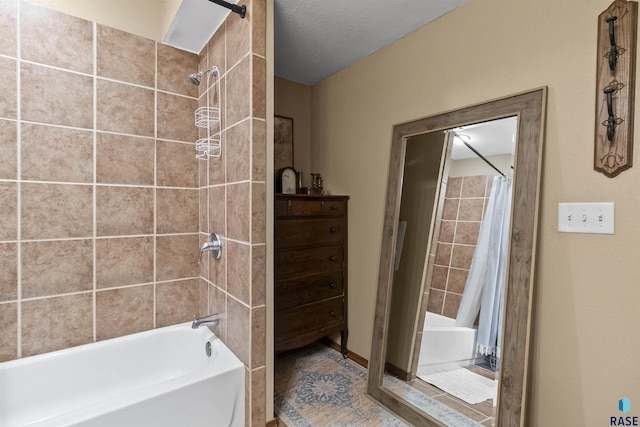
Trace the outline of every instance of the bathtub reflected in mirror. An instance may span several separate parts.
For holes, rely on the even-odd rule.
[[[530,298],[536,229],[540,159],[546,88],[394,126],[383,236],[393,243],[382,248],[368,390],[370,395],[397,414],[414,424],[440,426],[492,425],[509,426],[522,425],[524,419]],[[508,379],[499,386],[499,378]]]
[[[474,421],[490,423],[494,418],[494,402],[497,396],[500,336],[508,244],[507,238],[510,216],[512,171],[517,123],[516,116],[407,138],[406,145],[399,217],[401,236],[396,247],[385,367],[388,375],[403,379],[418,393],[426,393],[459,411],[467,412]]]

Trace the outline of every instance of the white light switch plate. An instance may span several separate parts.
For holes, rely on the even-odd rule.
[[[614,234],[614,202],[599,202],[597,203],[559,203],[558,208],[558,232],[601,234]]]

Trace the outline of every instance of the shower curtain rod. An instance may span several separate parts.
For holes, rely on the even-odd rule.
[[[454,131],[454,135],[458,137],[459,140],[463,142],[463,144],[490,166],[495,170],[502,176],[505,177],[505,174],[499,169],[490,161],[479,152],[466,141],[461,137],[461,135]]]
[[[239,14],[241,18],[245,18],[246,12],[246,7],[245,5],[239,6],[228,2],[223,0],[209,0],[209,1],[226,8],[231,10],[233,12]]]

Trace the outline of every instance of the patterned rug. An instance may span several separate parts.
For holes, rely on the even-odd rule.
[[[305,348],[277,354],[275,366],[275,412],[290,427],[403,427],[407,425],[366,396],[367,371],[359,365],[348,359],[344,359],[340,353],[320,344],[314,344]]]

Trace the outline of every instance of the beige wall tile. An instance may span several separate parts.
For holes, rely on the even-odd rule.
[[[465,176],[463,180],[461,192],[461,198],[484,197],[485,193],[485,188],[487,184],[487,176]]]
[[[21,239],[47,239],[81,237],[90,237],[93,233],[93,191],[91,186],[46,184],[33,184],[21,183]]]
[[[93,132],[72,129],[23,123],[21,129],[21,162],[22,178],[26,180],[86,183],[93,182]]]
[[[227,66],[225,51],[226,35],[226,20],[211,38],[206,47],[207,62],[206,66],[210,67],[214,65],[218,67],[222,75],[226,74]],[[201,69],[205,67],[200,66]]]
[[[226,43],[227,53],[226,58],[229,68],[231,68],[250,52],[251,30],[251,10],[249,6],[247,15],[244,20],[237,15],[233,16],[230,15],[226,21]]]
[[[195,277],[198,271],[197,266],[199,251],[198,238],[198,234],[187,235],[160,236],[156,237],[156,281],[163,281]]]
[[[92,22],[69,15],[22,0],[20,11],[20,39],[21,55],[23,59],[35,62],[81,72],[89,74],[93,72],[93,26]]]
[[[266,56],[266,2],[261,0],[251,1],[251,10],[249,18],[250,18],[252,26],[252,51],[256,54],[263,56]]]
[[[0,182],[0,218],[3,218],[0,222],[0,240],[17,240],[17,183]]]
[[[252,229],[251,234],[251,243],[256,244],[266,243],[266,185],[263,183],[251,183],[251,198],[252,196],[251,207],[252,212],[251,221],[251,225]]]
[[[455,243],[460,244],[473,245],[477,244],[481,222],[469,222],[459,221],[456,226]]]
[[[208,188],[200,188],[198,191],[199,195],[198,210],[199,214],[198,223],[198,231],[202,233],[209,233],[208,219],[209,217],[209,210],[208,206],[209,190]]]
[[[451,268],[449,271],[449,277],[447,285],[447,291],[462,294],[464,291],[467,278],[468,274],[468,270]]]
[[[226,107],[227,126],[231,126],[236,123],[250,116],[251,112],[251,106],[250,102],[252,86],[251,81],[250,57],[246,57],[226,74],[226,92],[227,96]]]
[[[257,368],[265,365],[266,357],[266,307],[262,306],[251,310],[252,315],[251,324],[252,347],[251,358],[251,368]]]
[[[154,325],[153,316],[153,285],[140,286],[100,291],[96,293],[96,340],[102,340],[152,329]]]
[[[164,189],[160,188],[156,190],[157,203],[156,222],[156,231],[158,234],[181,233],[194,233],[198,232],[199,195],[198,190],[172,189]]]
[[[97,24],[97,75],[103,77],[148,87],[155,87],[155,41],[113,28]]]
[[[262,245],[254,245],[252,248],[252,254],[251,285],[252,289],[251,296],[251,305],[254,306],[262,305],[266,304],[266,246]]]
[[[449,266],[450,262],[451,254],[453,245],[449,244],[440,243],[437,247],[435,260],[435,264],[443,266]]]
[[[21,331],[22,351],[22,356],[29,356],[92,342],[93,338],[93,307],[91,293],[41,299],[22,302],[22,327]]]
[[[223,290],[227,291],[227,265],[229,258],[229,247],[228,249],[229,242],[222,235],[222,253],[220,258],[216,260],[211,254],[203,254],[203,262],[208,262],[208,275],[207,279],[213,284]],[[209,239],[208,234],[203,240],[204,241]]]
[[[484,200],[480,198],[481,199],[460,199],[460,206],[458,214],[458,221],[482,221],[483,207]]]
[[[234,182],[250,180],[251,154],[251,120],[246,120],[228,129],[225,134],[225,143],[223,148],[226,152],[227,166],[228,170],[227,177],[227,182]]]
[[[0,323],[2,326],[2,332],[0,335],[0,362],[8,361],[17,358],[17,335],[18,331],[17,322],[17,303],[10,303],[8,304],[0,304]]]
[[[17,244],[13,243],[0,243],[0,302],[8,301],[17,299],[18,280],[17,279]]]
[[[250,301],[251,282],[250,278],[251,266],[251,247],[247,244],[240,243],[232,241],[227,241],[226,247],[227,253],[226,262],[227,260],[227,292],[236,298],[248,305]]]
[[[177,93],[194,97],[198,97],[198,87],[192,84],[188,78],[189,74],[198,72],[198,56],[192,53],[180,50],[170,46],[159,43],[157,45],[157,61],[158,67],[157,86],[159,90]]]
[[[227,310],[227,294],[215,286],[208,285],[208,299],[209,303],[205,315],[212,314],[218,314],[220,317],[220,321],[218,325],[211,328],[214,333],[222,340],[226,343],[228,319]]]
[[[446,295],[443,310],[443,315],[450,318],[456,318],[457,314],[460,304],[461,299],[461,295],[452,293],[447,291]]]
[[[251,427],[263,427],[267,418],[266,413],[266,368],[251,370],[250,376],[251,380]]]
[[[73,73],[26,63],[21,63],[21,116],[23,120],[91,129],[93,125],[93,81],[91,77]]]
[[[98,236],[139,235],[153,233],[154,213],[154,198],[153,189],[147,188],[141,188],[106,186],[96,187],[96,223]]]
[[[198,129],[195,125],[194,120],[194,115],[195,111],[198,107],[198,101],[195,99],[161,92],[157,92],[157,132],[158,138],[163,139],[181,141],[194,143],[198,138]]]
[[[157,158],[157,186],[182,187],[189,187],[194,188],[198,186],[198,164],[195,158],[195,146],[192,144],[185,144],[159,140],[156,142]]]
[[[447,183],[446,198],[459,198],[461,194],[462,183],[463,177],[455,177],[453,178],[449,177]]]
[[[225,176],[226,170],[225,164],[227,155],[225,146],[227,138],[226,133],[227,132],[223,132],[222,143],[222,152],[220,157],[214,158],[210,158],[208,162],[209,170],[208,172],[209,176],[209,185],[225,184],[226,180]]]
[[[251,346],[250,334],[251,328],[251,314],[249,308],[239,302],[233,298],[227,298],[227,338],[225,343],[246,366],[250,366]]]
[[[252,113],[253,117],[266,119],[266,60],[256,56],[252,56],[253,67],[252,72],[253,72],[252,79]]]
[[[453,198],[453,199],[449,198],[445,198],[445,200],[442,215],[442,220],[456,220],[458,215],[458,210],[460,202],[460,199]]]
[[[427,310],[432,313],[441,314],[443,309],[445,292],[435,289],[431,289],[429,293],[428,300],[428,305]]]
[[[250,184],[247,183],[227,185],[227,230],[228,238],[238,240],[245,242],[249,242],[251,214],[250,209]]]
[[[96,240],[96,285],[97,289],[153,282],[153,262],[154,254],[153,237],[137,237],[133,238],[113,238]]]
[[[199,279],[190,279],[188,280],[156,284],[156,327],[161,327],[189,321],[193,320],[198,315],[199,291]]]
[[[474,246],[453,245],[453,248],[451,260],[451,267],[463,269],[469,269],[473,256],[475,250]]]
[[[28,242],[22,244],[21,248],[22,282],[22,298],[29,298],[93,290],[93,240],[67,240],[62,241]]]
[[[448,243],[453,243],[455,233],[456,223],[455,221],[446,221],[442,220],[441,225],[440,232],[438,236],[438,241]]]
[[[10,55],[15,57],[17,54],[16,32],[17,22],[17,2],[11,1],[2,1],[0,4],[0,20],[3,24],[0,28],[0,54]]]
[[[144,138],[98,132],[96,138],[96,178],[98,183],[106,183],[136,185],[154,185],[155,140]]]
[[[262,120],[257,120],[253,119],[252,146],[252,174],[251,179],[254,181],[266,181],[266,122]]]
[[[149,137],[154,136],[154,115],[155,103],[154,91],[147,89],[126,84],[97,79],[97,129],[107,131]]]
[[[226,205],[227,201],[226,196],[226,186],[222,185],[214,187],[209,187],[209,230],[226,236],[227,232],[226,221]]]
[[[18,99],[17,86],[16,61],[9,58],[0,57],[0,78],[2,82],[0,86],[0,117],[13,119],[17,118],[17,97]]]
[[[17,123],[13,121],[0,119],[0,159],[3,159],[0,163],[0,179],[17,179]]]
[[[448,267],[442,266],[434,266],[433,270],[433,274],[431,284],[431,289],[436,289],[445,290],[447,286],[448,273],[449,271]]]

